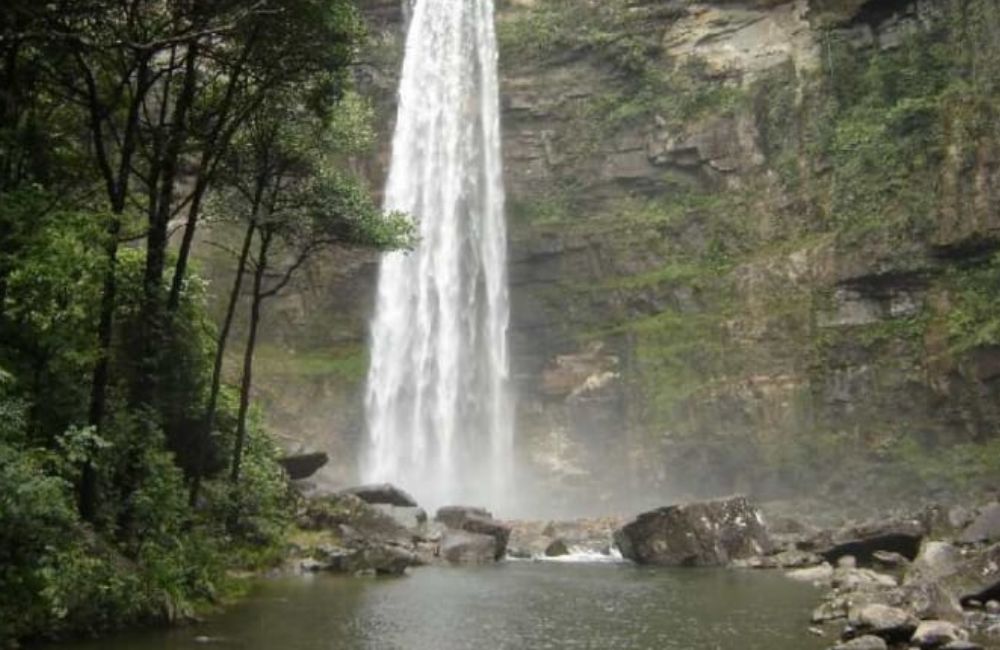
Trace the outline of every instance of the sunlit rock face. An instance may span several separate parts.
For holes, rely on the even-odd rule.
[[[972,23],[935,1],[861,0],[654,2],[577,2],[513,0],[498,3],[504,172],[508,203],[511,371],[518,399],[515,451],[537,472],[522,484],[557,509],[584,513],[659,506],[666,498],[744,492],[776,497],[813,491],[852,504],[894,476],[927,475],[943,491],[949,471],[933,462],[952,444],[996,439],[1000,345],[991,290],[1000,224],[1000,138],[994,129],[998,17],[993,3],[975,0]],[[309,400],[295,398],[302,374],[265,381],[261,389],[290,416],[282,422],[294,433],[296,415],[328,446],[337,476],[350,474],[363,422],[357,409],[364,374],[325,383]],[[334,337],[291,342],[319,321],[361,348],[370,301],[317,271],[287,314],[305,313],[304,325],[274,327],[300,351],[329,349]],[[378,40],[360,79],[386,125],[392,123],[403,19],[400,2],[371,2],[370,24]],[[381,188],[390,149],[387,143],[360,165]],[[358,266],[358,277],[372,282],[372,266]]]

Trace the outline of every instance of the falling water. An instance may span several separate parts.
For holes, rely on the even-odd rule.
[[[385,209],[406,212],[417,220],[419,240],[414,251],[389,253],[381,261],[366,402],[368,445],[361,465],[365,481],[390,481],[412,492],[424,506],[462,502],[503,508],[510,490],[512,427],[508,385],[506,241],[501,158],[496,44],[493,0],[416,0],[411,8],[391,165],[385,193]]]

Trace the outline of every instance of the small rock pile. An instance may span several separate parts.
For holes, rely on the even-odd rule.
[[[812,616],[814,634],[839,633],[840,641],[833,650],[884,650],[888,648],[960,650],[973,650],[1000,640],[1000,504],[990,504],[974,512],[931,507],[913,516],[895,517],[835,530],[817,530],[804,526],[782,527],[771,535],[778,545],[774,552],[736,563],[743,567],[787,569],[789,577],[816,584],[828,590]]]
[[[337,493],[313,494],[303,499],[297,520],[298,532],[293,536],[290,567],[305,572],[329,572],[359,575],[402,575],[411,567],[429,564],[477,564],[492,563],[504,557],[511,527],[494,519],[490,513],[480,508],[455,506],[440,509],[432,522],[407,492],[387,484],[350,488]]]

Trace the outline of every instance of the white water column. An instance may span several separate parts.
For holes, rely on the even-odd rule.
[[[406,212],[416,220],[419,240],[414,251],[385,254],[381,262],[375,315],[371,331],[371,361],[366,394],[367,443],[361,469],[365,482],[389,481],[411,492],[426,508],[463,502],[503,509],[515,487],[512,480],[512,424],[507,336],[509,312],[495,28],[493,0],[416,0],[411,9],[390,168],[385,195],[385,209]]]

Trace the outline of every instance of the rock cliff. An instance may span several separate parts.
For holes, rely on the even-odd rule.
[[[813,491],[849,500],[876,486],[887,494],[916,480],[938,494],[966,488],[996,468],[1000,365],[1000,192],[1000,68],[1000,8],[989,0],[713,0],[505,0],[498,16],[513,304],[511,339],[519,400],[519,451],[538,472],[535,486],[555,507],[613,509],[639,501],[741,492],[768,498]],[[350,370],[317,362],[314,375],[287,360],[287,378],[267,373],[262,391],[286,416],[277,423],[303,432],[342,459],[340,472],[349,469],[360,430],[363,347],[375,264],[362,256],[346,268],[319,265],[291,296],[270,329],[278,358],[327,358],[333,349],[350,357]],[[367,3],[375,42],[358,77],[389,133],[404,11],[396,0]],[[389,147],[385,138],[372,160],[359,164],[377,187]]]

